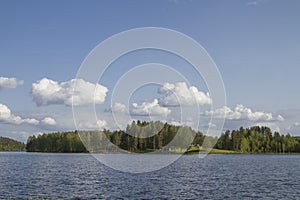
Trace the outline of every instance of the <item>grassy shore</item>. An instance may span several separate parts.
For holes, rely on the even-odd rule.
[[[213,149],[208,153],[211,154],[243,154],[243,152],[234,151],[230,150],[223,150],[217,149]]]
[[[212,149],[211,150],[211,151],[206,150],[202,150],[190,149],[183,154],[185,154],[189,155],[190,154],[266,154],[283,155],[298,154],[300,153],[279,153],[265,152],[259,153],[249,152],[245,152],[229,150]]]
[[[202,150],[196,149],[190,149],[183,154],[244,154],[246,153],[236,151],[228,150],[213,149],[209,150],[211,151],[203,149]]]

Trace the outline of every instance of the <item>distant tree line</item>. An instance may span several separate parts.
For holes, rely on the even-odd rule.
[[[87,151],[81,140],[77,131],[72,131],[74,132],[61,132],[45,134],[40,135],[36,136],[30,136],[27,141],[26,148],[27,152],[48,152],[69,153],[80,153],[87,152]]]
[[[0,137],[0,151],[25,151],[25,149],[26,145],[24,143],[8,138],[4,137]]]
[[[288,135],[280,135],[277,131],[273,135],[270,129],[266,127],[254,127],[245,129],[241,127],[239,130],[227,131],[218,138],[204,135],[199,131],[194,131],[191,127],[171,125],[167,123],[163,123],[159,121],[153,122],[148,122],[134,121],[127,126],[125,131],[120,130],[112,131],[108,130],[98,131],[79,131],[45,134],[37,136],[29,136],[26,147],[27,151],[32,152],[106,152],[118,152],[122,150],[132,152],[150,152],[161,149],[167,145],[169,148],[163,151],[176,151],[176,148],[181,147],[181,143],[185,140],[192,141],[189,145],[193,146],[197,146],[201,149],[212,148],[216,142],[215,148],[226,150],[231,150],[249,153],[285,153],[300,152],[300,139]]]
[[[163,151],[174,151],[175,149],[182,150],[181,148],[187,147],[183,151],[190,145],[197,145],[201,146],[205,138],[213,143],[217,138],[205,136],[199,131],[194,131],[191,127],[185,126],[178,126],[160,122],[161,121],[151,122],[141,122],[138,120],[137,122],[133,121],[132,124],[127,126],[126,131],[116,131],[112,132],[110,131],[104,130],[105,135],[110,139],[108,140],[114,144],[112,148],[116,146],[124,150],[132,152],[150,152],[160,150],[168,144],[168,149],[163,149]],[[185,141],[190,141],[187,146]]]
[[[149,122],[133,121],[132,124],[128,125],[125,131],[120,130],[112,131],[108,130],[98,131],[82,131],[60,132],[39,135],[37,136],[29,136],[26,147],[28,152],[89,152],[113,152],[121,150],[132,152],[149,152],[161,149],[172,141],[173,141],[173,147],[177,147],[181,145],[180,143],[185,139],[183,135],[197,135],[197,137],[190,138],[190,141],[196,140],[199,144],[203,142],[204,138],[203,134],[199,132],[196,132],[189,127],[182,127],[156,121],[157,122]],[[174,142],[174,137],[179,132],[183,133],[178,137]]]
[[[285,135],[281,135],[278,131],[273,134],[269,127],[264,127],[254,126],[256,127],[246,128],[246,129],[242,127],[238,130],[231,131],[227,130],[224,134],[221,135],[216,145],[216,149],[240,151],[247,153],[293,153],[300,152],[300,138],[293,137],[289,134]]]

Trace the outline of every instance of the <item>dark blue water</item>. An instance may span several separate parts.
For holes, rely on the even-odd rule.
[[[95,158],[88,154],[50,154],[28,153],[0,153],[0,199],[15,198],[20,199],[24,198],[67,199],[186,199],[251,199],[255,198],[272,199],[300,199],[300,155],[210,155],[200,160],[197,155],[190,155],[184,156],[171,165],[161,170],[149,173],[139,174],[122,173],[109,168],[99,163]],[[124,155],[128,159],[132,159],[134,155]]]

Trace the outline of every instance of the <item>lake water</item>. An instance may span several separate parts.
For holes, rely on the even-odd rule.
[[[272,199],[300,199],[300,155],[209,155],[200,160],[197,155],[186,155],[167,167],[154,172],[138,174],[123,173],[109,168],[99,163],[95,158],[88,154],[52,154],[30,153],[6,153],[0,152],[0,199],[16,198],[77,199],[170,199],[251,199],[255,198]],[[133,159],[132,155],[124,155],[125,159]],[[160,157],[165,155],[151,155]]]

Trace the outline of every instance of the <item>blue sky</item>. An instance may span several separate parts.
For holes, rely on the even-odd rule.
[[[60,126],[61,116],[72,116],[70,107],[61,104],[37,106],[31,94],[32,84],[45,77],[59,83],[74,79],[81,64],[90,51],[102,41],[115,34],[129,29],[143,27],[162,27],[179,31],[193,38],[205,48],[218,66],[224,82],[226,90],[228,107],[233,111],[238,103],[256,112],[272,113],[275,118],[279,114],[285,120],[253,121],[247,119],[226,121],[225,128],[235,128],[245,124],[245,126],[260,123],[267,123],[279,129],[284,133],[289,132],[295,135],[300,133],[300,108],[299,104],[300,96],[299,85],[300,41],[299,10],[300,2],[295,0],[283,1],[254,0],[250,1],[181,1],[177,0],[155,1],[27,1],[1,0],[0,5],[0,77],[15,78],[25,82],[14,88],[0,88],[0,104],[7,106],[15,116],[19,116],[23,119],[33,118],[40,121],[39,125],[25,122],[18,124],[0,118],[1,127],[0,134],[6,136],[22,140],[29,135],[60,129],[76,129],[71,123],[68,127]],[[123,59],[124,72],[135,63],[148,62],[155,57],[157,61],[165,61],[191,76],[193,74],[184,63],[173,57],[167,59],[158,52],[143,52]],[[131,101],[140,104],[145,101],[151,102],[155,98],[159,98],[159,94],[154,92],[158,89],[154,87],[142,90],[142,94],[136,94]],[[123,74],[119,67],[112,68],[103,83],[110,92],[114,83],[115,74]],[[54,119],[58,125],[54,127],[40,122],[47,117]],[[193,77],[191,83],[201,91],[207,92],[201,81],[197,82]],[[102,102],[100,115],[109,115],[101,111],[108,107],[110,103]],[[107,95],[108,100],[110,95],[109,91]]]

